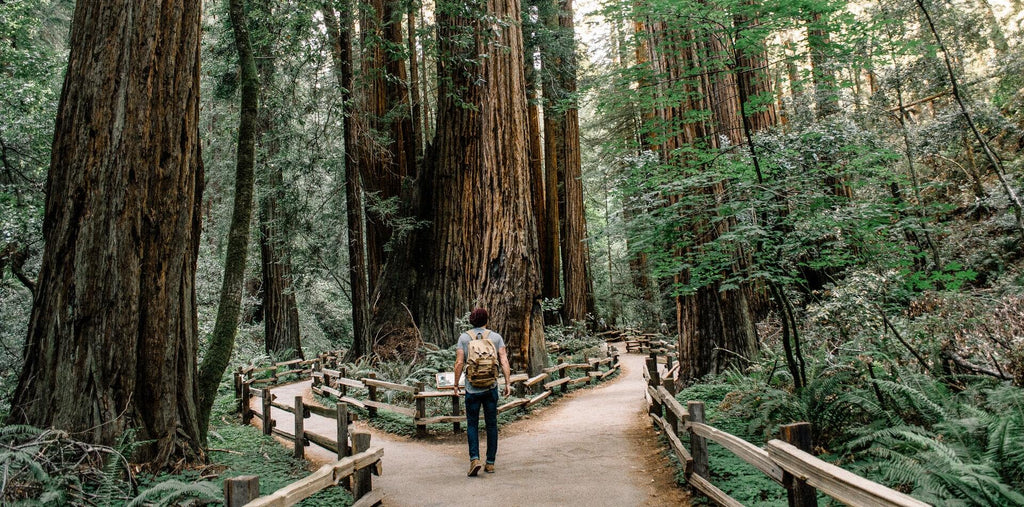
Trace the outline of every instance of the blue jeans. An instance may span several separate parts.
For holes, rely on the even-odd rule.
[[[497,421],[497,403],[499,396],[497,386],[487,391],[478,393],[467,393],[465,398],[467,422],[467,434],[470,459],[479,459],[479,413],[482,404],[484,411],[487,443],[486,452],[486,463],[493,464],[496,458],[498,434]]]

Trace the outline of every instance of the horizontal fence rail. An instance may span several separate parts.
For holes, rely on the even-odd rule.
[[[366,444],[367,448],[353,455],[332,463],[324,465],[315,472],[268,495],[259,496],[258,476],[243,476],[225,480],[225,505],[229,507],[289,507],[325,489],[341,484],[351,491],[356,501],[352,506],[359,507],[381,504],[382,496],[379,492],[373,492],[370,474],[380,475],[383,449],[378,447],[368,448],[370,437],[366,433],[364,439],[361,435],[357,440]]]
[[[452,424],[452,431],[459,434],[466,419],[460,399],[452,390],[430,390],[421,382],[411,385],[381,380],[372,372],[358,378],[349,378],[345,367],[338,367],[340,353],[324,353],[313,359],[286,361],[263,367],[238,368],[235,374],[235,390],[243,423],[249,424],[253,418],[260,419],[264,433],[296,441],[296,457],[302,457],[301,448],[310,441],[338,453],[338,448],[323,436],[308,432],[300,434],[301,420],[313,414],[336,418],[342,427],[342,420],[333,410],[314,405],[303,405],[299,398],[290,406],[277,400],[270,387],[286,382],[312,380],[312,392],[333,400],[338,406],[364,408],[368,417],[373,418],[382,410],[411,418],[417,437],[426,437],[428,425]],[[498,406],[498,413],[528,409],[550,397],[556,390],[563,394],[572,386],[597,383],[619,371],[618,348],[609,345],[607,357],[587,359],[583,362],[574,363],[561,361],[533,377],[523,373],[512,375],[508,382],[517,398]],[[273,408],[295,415],[296,427],[294,434],[278,428],[273,416]],[[450,408],[438,413],[436,401],[433,410],[428,410],[428,401],[437,398],[451,398]],[[251,398],[261,398],[260,410],[253,410],[250,406]],[[505,379],[499,379],[499,387],[504,388]]]
[[[817,505],[817,490],[848,505],[895,506],[918,507],[928,504],[819,459],[808,452],[810,448],[810,424],[796,423],[782,427],[782,439],[771,440],[762,448],[704,423],[704,402],[690,400],[685,408],[676,400],[673,391],[674,382],[662,382],[678,374],[678,365],[669,357],[661,368],[658,352],[651,352],[644,365],[644,378],[648,381],[647,395],[650,417],[655,426],[665,435],[675,455],[683,466],[687,483],[720,505],[733,506],[742,505],[710,482],[707,444],[709,440],[727,449],[786,489],[790,506],[805,507]],[[690,448],[685,447],[679,437],[683,433],[689,434]]]

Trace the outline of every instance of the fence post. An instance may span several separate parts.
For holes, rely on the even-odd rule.
[[[368,392],[368,400],[375,402],[377,401],[377,387],[371,385],[367,386]],[[375,407],[367,406],[367,410],[369,418],[373,418],[377,416],[378,409]],[[372,379],[376,379],[376,372],[370,372],[367,376]]]
[[[240,401],[242,394],[242,382],[241,367],[238,367],[233,375],[234,385],[235,399]]]
[[[322,372],[323,365],[322,360],[323,362],[322,356],[318,356],[317,362],[312,364],[312,370],[315,374],[315,372]],[[315,387],[319,386],[320,382],[320,379],[314,375],[311,375],[312,381],[312,386]]]
[[[681,429],[681,422],[674,412],[670,410],[666,407],[664,411],[666,420],[671,426],[676,435],[678,436]],[[675,396],[677,390],[674,382],[671,381],[665,382],[665,379],[662,379],[662,384],[670,395]]]
[[[304,448],[305,444],[304,427],[304,414],[305,410],[302,396],[295,396],[294,401],[294,457],[300,459],[304,458]]]
[[[426,399],[421,397],[415,397],[415,419],[422,419],[426,417]],[[421,424],[417,420],[415,433],[417,438],[423,438],[427,436],[427,428],[425,424]],[[415,383],[416,395],[418,395],[425,390],[425,385],[421,380]]]
[[[255,475],[246,475],[225,479],[224,484],[225,507],[241,507],[259,497],[259,478]]]
[[[691,445],[691,452],[694,462],[694,466],[693,471],[702,477],[709,478],[708,448],[707,443],[704,437],[699,436],[691,429],[689,433]],[[688,401],[687,406],[690,421],[698,423],[704,423],[704,403],[700,401]]]
[[[240,408],[243,425],[249,425],[251,422],[250,397],[251,399],[250,387],[248,383],[243,380],[241,388],[241,393]]]
[[[370,467],[366,467],[353,473],[353,483],[352,494],[353,498],[357,500],[372,491],[372,483]],[[353,453],[356,454],[367,450],[370,446],[371,436],[369,433],[361,432],[355,432],[352,434],[353,440]]]
[[[347,396],[347,386],[340,383],[340,379],[336,379],[335,384],[336,388],[340,390],[342,396]],[[339,373],[340,371],[340,377],[344,377],[347,378],[347,368],[340,368]]]
[[[674,411],[669,410],[667,406],[664,412],[664,416],[665,420],[673,433],[678,437],[679,431],[679,422],[677,417]],[[672,393],[666,386],[666,390]]]
[[[347,403],[339,402],[336,407],[337,428],[338,460],[340,460],[351,455],[348,440],[348,428],[349,422],[348,417],[348,408]]]
[[[456,395],[452,396],[452,416],[461,416],[461,410],[460,397]],[[460,422],[456,421],[453,424],[453,433],[457,434],[461,432],[461,426]]]
[[[783,476],[783,484],[787,489],[789,507],[802,507],[817,506],[817,495],[816,490],[804,481],[799,479],[788,472],[784,471]],[[811,452],[812,448],[810,423],[804,422],[800,422],[782,426],[780,430],[782,439],[805,452]]]
[[[264,388],[261,390],[262,398],[263,430],[264,435],[271,435],[274,423],[271,417],[271,411],[272,395],[269,388]]]
[[[648,386],[656,388],[660,385],[660,375],[658,369],[657,358],[657,354],[652,352],[646,360],[646,365],[648,370],[649,376]],[[652,397],[651,404],[649,408],[649,414],[661,417],[663,414],[662,405],[656,397]]]

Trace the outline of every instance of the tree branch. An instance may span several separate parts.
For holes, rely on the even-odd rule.
[[[999,371],[995,371],[987,368],[972,364],[968,361],[951,350],[944,350],[943,353],[948,359],[952,360],[955,364],[963,369],[990,376],[1003,380],[1013,380],[1013,378]]]

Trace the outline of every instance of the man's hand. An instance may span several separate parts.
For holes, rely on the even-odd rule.
[[[458,386],[454,386],[453,391],[453,396],[457,398],[459,397],[459,388]]]
[[[506,384],[503,395],[508,398],[511,394],[511,388],[510,384],[506,383]]]

